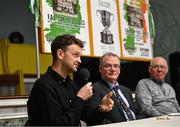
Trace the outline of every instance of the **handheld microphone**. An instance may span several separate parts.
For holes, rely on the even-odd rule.
[[[88,69],[84,68],[83,68],[79,70],[78,74],[78,78],[77,78],[79,86],[81,87],[88,83],[90,78],[90,73]]]

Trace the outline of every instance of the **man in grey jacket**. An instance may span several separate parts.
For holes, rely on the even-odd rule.
[[[150,78],[143,79],[139,81],[135,91],[136,93],[136,100],[138,104],[142,110],[144,114],[148,117],[159,116],[174,113],[180,112],[180,108],[176,99],[175,93],[173,88],[169,84],[164,82],[164,79],[168,71],[168,67],[167,62],[164,58],[160,57],[154,57],[151,62],[148,70],[150,74]]]

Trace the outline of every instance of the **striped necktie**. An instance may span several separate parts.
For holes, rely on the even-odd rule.
[[[128,120],[134,120],[133,114],[132,113],[130,109],[123,100],[121,96],[120,96],[118,92],[119,86],[114,86],[113,89],[119,102],[124,110],[128,118]]]

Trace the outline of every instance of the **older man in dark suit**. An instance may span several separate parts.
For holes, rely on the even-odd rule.
[[[113,93],[112,97],[111,97],[114,102],[114,105],[111,111],[107,112],[102,112],[100,117],[98,118],[100,119],[92,119],[91,123],[89,125],[105,124],[110,123],[121,122],[126,121],[139,119],[143,117],[136,105],[133,99],[132,94],[130,90],[124,86],[120,85],[117,81],[118,77],[120,73],[120,59],[116,54],[110,53],[105,53],[100,60],[100,64],[99,71],[101,74],[102,79],[93,84],[93,87],[94,93],[90,101],[92,107],[96,107],[100,106],[100,104],[102,97],[109,93]],[[98,113],[102,110],[101,109],[100,107]]]

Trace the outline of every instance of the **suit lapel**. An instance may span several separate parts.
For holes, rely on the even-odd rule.
[[[123,94],[128,102],[129,104],[130,109],[134,112],[134,110],[131,98],[127,92],[128,91],[125,91],[120,85],[120,89]]]
[[[114,102],[114,103],[120,112],[121,112],[122,116],[124,116],[124,118],[125,118],[123,110],[118,100],[117,99],[117,98],[114,93],[113,91],[112,99]],[[112,91],[109,85],[103,80],[101,81],[104,83],[99,83],[103,85],[102,86],[104,90],[106,93],[106,94],[110,92],[112,92]],[[123,94],[124,94],[124,93],[123,92]]]

